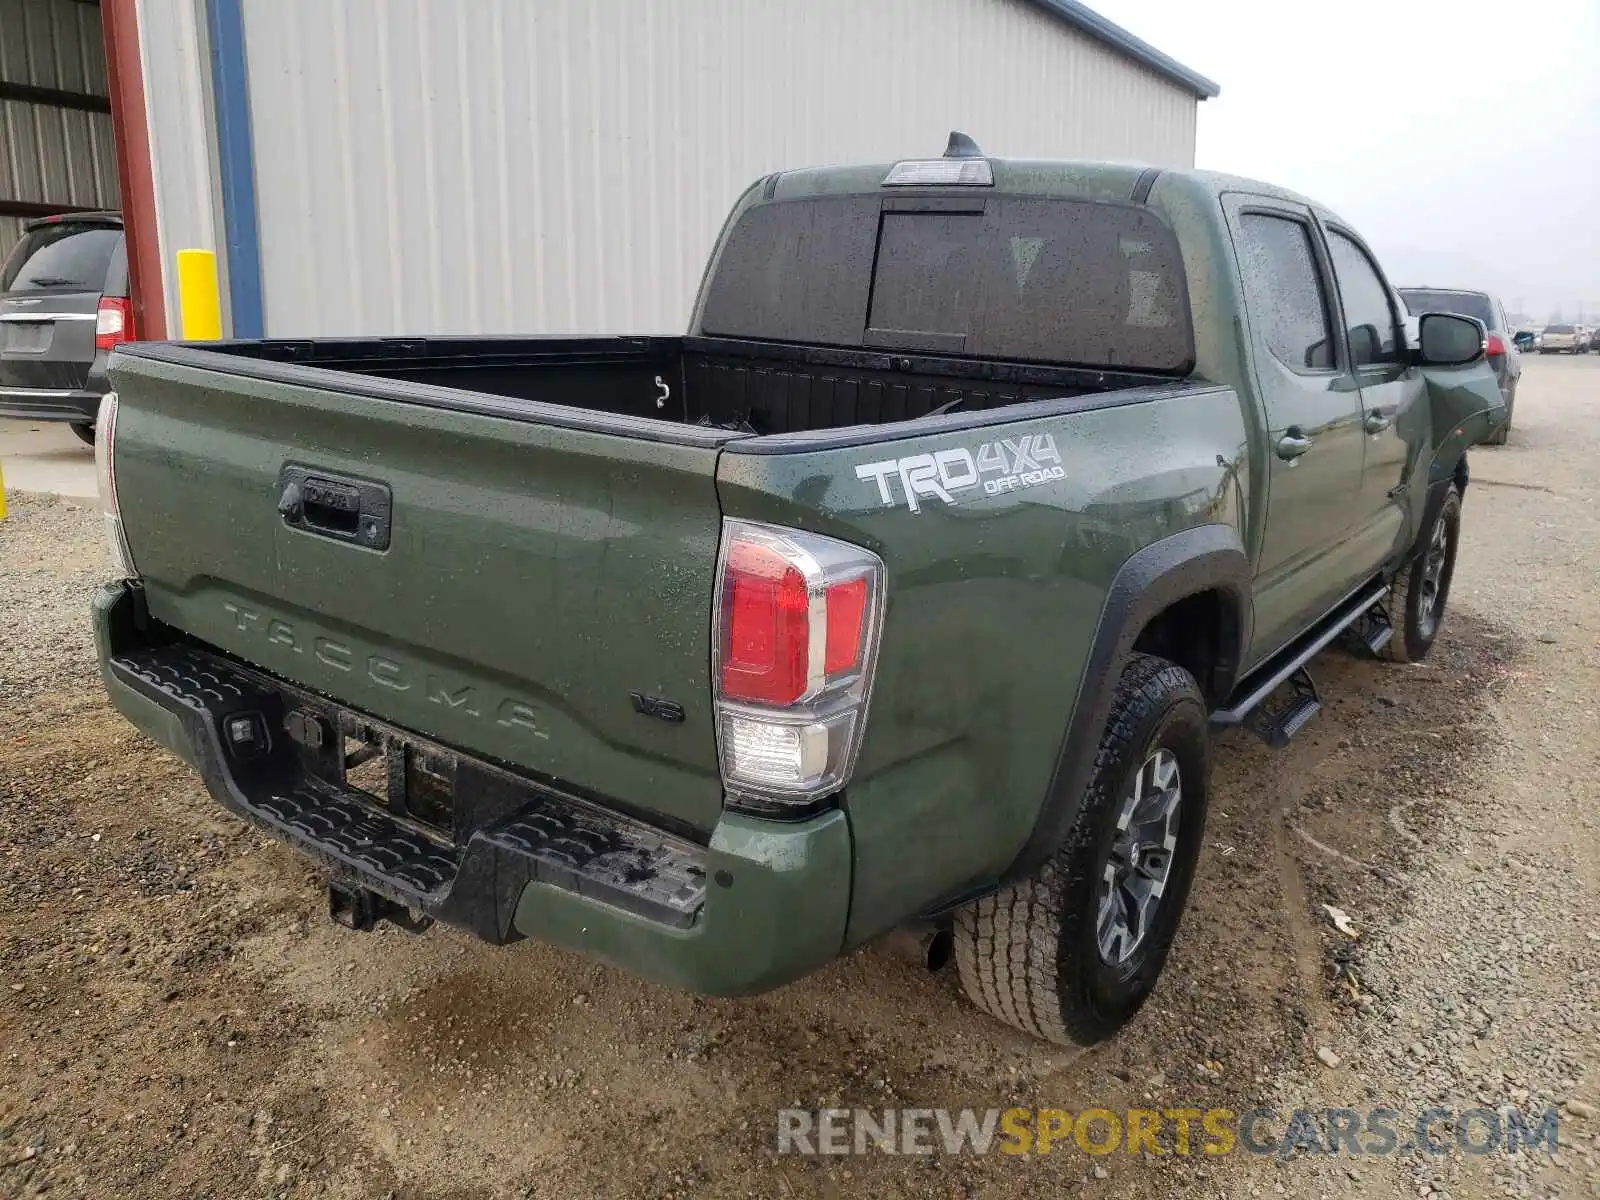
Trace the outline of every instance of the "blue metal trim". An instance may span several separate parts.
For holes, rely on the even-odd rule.
[[[1038,7],[1061,19],[1075,28],[1194,93],[1200,99],[1214,98],[1220,94],[1220,88],[1216,83],[1192,70],[1075,0],[1030,0]]]
[[[232,338],[258,338],[264,335],[262,287],[252,128],[250,115],[242,8],[242,0],[205,0],[216,126]]]

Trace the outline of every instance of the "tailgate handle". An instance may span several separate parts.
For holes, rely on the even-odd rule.
[[[280,472],[277,509],[285,525],[313,535],[378,550],[387,550],[390,540],[392,499],[389,487],[381,482],[335,474],[294,464],[286,464]]]

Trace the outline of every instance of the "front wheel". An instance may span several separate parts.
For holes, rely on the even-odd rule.
[[[1400,570],[1392,585],[1389,609],[1394,626],[1393,635],[1385,649],[1386,657],[1395,662],[1416,662],[1426,657],[1436,638],[1444,618],[1460,535],[1461,497],[1454,483],[1448,485],[1444,500],[1435,518],[1422,552]]]
[[[1191,674],[1169,660],[1134,654],[1119,681],[1089,786],[1062,846],[1037,874],[958,910],[954,924],[955,951],[963,989],[979,1008],[1020,1030],[1054,1043],[1089,1045],[1111,1036],[1137,1012],[1155,987],[1183,913],[1202,842],[1207,803],[1209,756],[1206,705]]]

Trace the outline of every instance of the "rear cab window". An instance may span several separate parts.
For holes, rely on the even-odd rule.
[[[1186,280],[1176,236],[1152,209],[1126,204],[1009,196],[971,197],[851,196],[782,201],[755,206],[741,215],[729,233],[707,288],[701,323],[707,335],[1092,366],[1181,375],[1192,369],[1194,350]]]
[[[123,232],[113,227],[69,222],[61,222],[39,226],[25,233],[0,269],[0,292],[65,291],[104,291],[110,266],[122,243]]]

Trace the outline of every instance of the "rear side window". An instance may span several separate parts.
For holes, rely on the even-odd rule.
[[[121,242],[122,232],[114,228],[57,223],[38,227],[26,233],[8,258],[0,275],[0,291],[103,290],[112,258]]]
[[[896,197],[889,208],[877,196],[783,202],[755,207],[744,213],[731,231],[708,287],[702,321],[707,334],[930,352],[1185,374],[1193,363],[1193,342],[1183,265],[1175,236],[1154,212],[1141,206],[1001,196],[941,203]]]
[[[1416,289],[1402,289],[1401,294],[1411,315],[1420,316],[1429,313],[1447,313],[1471,317],[1481,321],[1489,331],[1503,329],[1503,322],[1497,318],[1494,304],[1488,296],[1479,293],[1461,292],[1428,291]]]
[[[1273,356],[1296,372],[1332,369],[1334,363],[1329,312],[1316,264],[1308,225],[1293,218],[1246,212],[1239,220],[1239,255],[1242,277],[1252,320]]]

